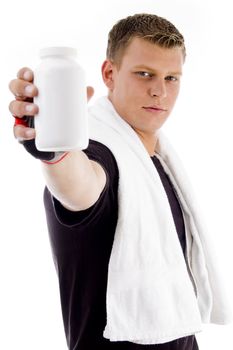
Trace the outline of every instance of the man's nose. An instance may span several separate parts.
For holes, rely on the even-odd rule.
[[[166,98],[165,97],[167,96],[166,81],[163,79],[156,79],[150,87],[150,91],[149,92],[152,97]]]

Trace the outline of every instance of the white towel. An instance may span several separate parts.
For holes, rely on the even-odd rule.
[[[169,203],[158,173],[149,155],[140,139],[129,124],[120,117],[107,97],[102,97],[89,109],[90,121],[90,138],[103,143],[111,150],[115,157],[119,168],[119,190],[118,194],[119,208],[118,220],[109,264],[107,292],[107,323],[104,332],[104,337],[114,341],[128,341],[141,344],[157,344],[167,342],[185,336],[193,334],[201,330],[202,322],[225,323],[230,321],[231,315],[228,304],[221,286],[221,280],[215,265],[215,257],[211,247],[211,243],[204,228],[186,175],[179,159],[175,152],[164,135],[159,130],[157,148],[158,156],[165,170],[168,174],[177,193],[182,209],[185,223],[187,246],[187,256],[185,260],[176,230]]]

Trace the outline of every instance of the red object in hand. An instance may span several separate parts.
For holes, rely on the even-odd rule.
[[[21,125],[26,126],[24,127],[28,127],[27,120],[23,117],[24,118],[15,117],[14,116],[15,120],[14,126]]]

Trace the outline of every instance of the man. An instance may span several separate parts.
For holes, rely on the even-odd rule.
[[[207,270],[203,261],[201,273],[195,273],[203,259],[201,248],[193,252],[200,245],[198,236],[194,241],[195,230],[183,197],[179,179],[175,172],[176,160],[165,162],[166,157],[162,156],[163,138],[160,134],[160,129],[172,111],[179,92],[182,69],[185,58],[185,46],[183,37],[170,21],[154,15],[138,14],[121,20],[110,31],[108,40],[107,57],[102,66],[102,77],[108,89],[108,98],[103,99],[91,108],[90,139],[88,148],[83,151],[74,150],[61,155],[51,152],[38,152],[34,147],[35,130],[27,125],[27,116],[37,115],[38,108],[31,100],[39,93],[33,82],[33,72],[27,68],[20,69],[17,80],[11,81],[10,88],[16,98],[10,105],[10,111],[16,118],[14,133],[30,153],[41,160],[46,182],[44,197],[48,226],[55,264],[58,273],[63,317],[68,347],[73,350],[94,349],[168,349],[191,350],[198,349],[195,333],[199,331],[201,318],[209,321],[211,317],[220,320],[221,316],[213,311]],[[88,99],[93,95],[93,88],[87,88]],[[189,253],[194,263],[188,257]]]

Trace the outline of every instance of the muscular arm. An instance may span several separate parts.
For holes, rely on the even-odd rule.
[[[73,211],[77,211],[87,209],[97,201],[106,183],[106,176],[102,167],[96,162],[89,160],[85,153],[81,151],[72,151],[61,161],[56,164],[50,164],[42,163],[42,167],[46,182],[48,188],[55,198],[59,200],[65,208]]]
[[[93,205],[98,199],[106,183],[106,176],[102,167],[96,162],[90,160],[83,151],[71,151],[59,162],[55,164],[47,164],[42,162],[42,166],[45,177],[46,184],[53,196],[59,200],[66,208],[73,211],[77,211],[86,209]],[[27,68],[22,68],[18,73],[17,78],[11,81],[9,86],[16,99],[10,103],[9,108],[12,114],[20,118],[35,115],[38,113],[38,107],[32,102],[38,91],[36,87],[33,83],[33,72]],[[16,125],[14,128],[14,134],[17,139],[21,141],[27,140],[31,140],[35,138],[35,130],[24,125]],[[88,86],[87,91],[88,100],[93,94],[93,89]]]

